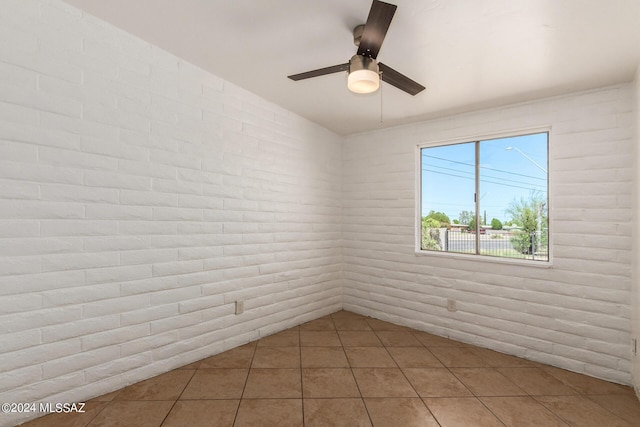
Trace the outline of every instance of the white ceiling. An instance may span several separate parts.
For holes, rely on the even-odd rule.
[[[365,22],[371,5],[371,0],[67,0],[72,4],[231,82],[341,134],[348,134],[466,111],[630,81],[640,61],[640,0],[391,0],[398,8],[378,57],[381,61],[428,88],[414,97],[383,83],[382,95],[383,125],[380,121],[381,104],[380,93],[356,96],[346,89],[346,74],[339,73],[297,82],[286,79],[288,75],[347,62],[356,50],[352,40],[352,27]]]

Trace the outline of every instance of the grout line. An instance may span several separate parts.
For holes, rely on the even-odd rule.
[[[475,399],[479,402],[501,423],[506,426],[502,419],[489,408],[468,386],[453,372],[451,368],[457,368],[453,367],[446,366],[442,360],[434,353],[432,353],[449,372],[449,373],[467,389]],[[510,379],[500,373],[497,369],[498,368],[490,367],[500,374],[509,381],[512,382]],[[479,358],[484,361],[481,357],[476,355]],[[458,347],[451,347],[454,348],[460,348]],[[525,393],[527,392],[523,390]]]
[[[543,403],[539,398],[550,397],[560,397],[565,396],[582,399],[604,410],[611,416],[619,420],[625,420],[611,408],[603,405],[591,398],[593,396],[618,396],[611,393],[588,394],[584,392],[569,379],[565,380],[544,369],[546,365],[540,366],[512,366],[506,362],[504,366],[447,366],[442,362],[443,356],[439,357],[430,349],[441,348],[449,348],[451,353],[467,347],[481,360],[488,363],[492,361],[487,356],[483,357],[473,351],[476,346],[444,346],[434,345],[430,347],[423,343],[418,337],[417,331],[410,328],[404,328],[420,342],[420,346],[412,346],[412,348],[422,348],[431,354],[442,366],[438,367],[425,367],[425,369],[445,369],[470,392],[471,396],[436,396],[431,399],[448,399],[460,397],[480,401],[481,405],[502,423],[506,423],[488,406],[483,399],[495,398],[526,398],[531,400],[542,407],[557,420],[569,422],[563,415],[554,411],[552,407]],[[484,369],[497,372],[508,381],[521,389],[526,395],[511,395],[501,394],[497,396],[485,396],[474,393],[455,372],[456,369]],[[535,395],[521,387],[515,381],[500,372],[500,369],[506,369],[539,370],[546,373],[567,387],[574,392],[569,394],[555,395],[543,394]],[[337,335],[340,343],[340,347],[359,394],[358,398],[363,404],[369,420],[373,425],[373,419],[354,373],[354,369],[375,369],[375,367],[367,368],[354,368],[348,358],[344,344],[332,314],[328,315],[333,329],[330,330]],[[410,369],[401,367],[388,348],[402,348],[403,346],[385,346],[378,334],[386,330],[377,330],[370,328],[386,352],[397,367],[385,369],[399,369],[401,373],[421,402],[426,408],[436,422],[441,425],[434,414],[425,402],[407,376],[404,369]],[[302,415],[303,425],[305,425],[304,414],[304,405],[305,399],[304,392],[302,358],[302,347],[301,343],[302,329],[298,324],[297,330],[301,394],[301,398],[282,398],[288,400],[300,400],[302,405]],[[240,398],[236,407],[233,422],[237,421],[240,406],[243,400],[248,400],[244,397],[249,376],[254,368],[252,367],[260,339],[253,342],[249,366]],[[194,379],[198,371],[203,368],[201,362],[195,369],[191,368],[192,374],[169,409],[161,422],[164,423],[175,408],[178,402]],[[116,393],[110,401],[96,401],[95,404],[105,404],[87,423],[93,422],[106,410],[114,404],[118,395],[124,388],[111,392]],[[415,399],[415,397],[384,397],[383,400]],[[214,400],[237,400],[235,399],[203,399],[188,399],[205,401]],[[330,396],[312,399],[327,400],[337,398]],[[371,327],[368,317],[363,317],[367,325]],[[337,346],[316,346],[321,347],[339,348]],[[347,330],[343,332],[367,332],[365,331],[352,331]],[[212,368],[216,369],[236,369],[234,368]],[[268,397],[260,399],[281,399]],[[112,415],[117,419],[117,414]],[[368,348],[380,348],[379,346]],[[139,399],[134,401],[140,403]],[[544,392],[549,392],[545,388]],[[330,369],[335,367],[326,367]]]
[[[235,425],[239,411],[239,409],[244,398],[244,395],[248,381],[248,379],[251,373],[252,366],[256,352],[257,352],[258,345],[258,341],[260,341],[260,339],[258,339],[253,347],[253,351],[249,365],[249,367],[247,370],[247,375],[239,401],[238,399],[238,404],[234,415],[233,424],[231,425]]]
[[[354,382],[358,391],[360,401],[364,407],[368,418],[373,427],[374,423],[369,410],[367,406],[358,382],[354,373],[352,364],[351,363],[346,352],[344,344],[336,327],[336,332],[342,345],[342,349],[347,359],[347,363],[349,364],[349,370],[352,376]],[[335,328],[335,321],[334,326]],[[368,326],[368,321],[367,324]]]
[[[114,400],[113,398],[112,400],[103,403],[106,403],[103,407],[103,408],[98,411],[97,412],[92,418],[88,420],[88,422],[84,425],[89,425],[106,409]],[[102,403],[104,402],[96,402],[98,403]]]
[[[302,422],[303,426],[305,425],[304,398],[304,390],[302,360],[302,352],[301,333],[301,329],[299,324],[297,327],[298,335],[299,357],[300,384],[300,393],[301,399],[300,397],[302,416]]]

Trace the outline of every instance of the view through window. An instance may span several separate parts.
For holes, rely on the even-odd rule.
[[[439,251],[541,261],[549,261],[548,176],[548,132],[531,134],[420,148],[421,182],[420,195],[421,199],[420,250]]]

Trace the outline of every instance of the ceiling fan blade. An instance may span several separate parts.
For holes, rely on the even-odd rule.
[[[386,65],[382,63],[378,63],[379,68],[382,73],[381,79],[389,84],[398,88],[408,93],[413,96],[414,96],[426,88],[425,87],[395,70]]]
[[[346,64],[341,64],[314,70],[289,76],[287,77],[295,81],[316,77],[320,76],[349,70],[349,63],[344,63]]]
[[[398,6],[376,0],[373,1],[363,32],[358,49],[358,55],[365,55],[375,59],[377,56],[383,42],[392,19]]]

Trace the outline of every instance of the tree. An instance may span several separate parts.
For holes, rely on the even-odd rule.
[[[546,246],[548,241],[548,236],[546,230],[548,230],[548,214],[547,210],[546,199],[542,193],[538,191],[532,191],[527,199],[522,198],[513,200],[506,211],[507,214],[511,216],[512,222],[518,225],[521,229],[510,239],[515,249],[524,254],[532,254],[534,250],[533,245],[537,247]]]
[[[472,217],[468,224],[468,231],[471,232],[475,232],[476,227],[475,223],[475,219],[476,218]]]
[[[503,226],[503,225],[499,219],[495,218],[494,217],[491,221],[491,228],[494,230],[502,230]]]
[[[445,228],[450,229],[450,218],[444,213],[431,210],[428,215],[422,218],[421,249],[442,250],[443,247],[440,236],[440,229]]]
[[[439,222],[441,224],[440,227],[448,227],[451,223],[451,221],[448,216],[444,213],[431,210],[427,216],[425,217],[431,219],[432,219]]]
[[[421,235],[421,249],[434,250],[442,250],[440,238],[439,228],[441,228],[441,223],[434,219],[427,216],[422,218]]]
[[[470,221],[474,218],[474,214],[472,212],[464,210],[465,211],[460,212],[459,216],[459,220],[460,224],[467,225],[471,222]]]

